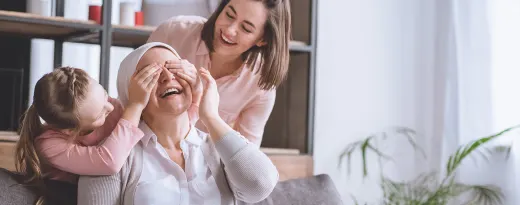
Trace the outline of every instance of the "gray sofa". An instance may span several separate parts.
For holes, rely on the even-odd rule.
[[[343,204],[339,195],[332,181],[328,175],[321,174],[313,177],[290,180],[279,182],[270,196],[266,199],[258,203],[246,205],[339,205]],[[19,182],[23,177],[15,173],[10,172],[4,169],[0,168],[0,205],[31,205],[35,204],[36,198],[34,191],[31,187],[20,185]],[[45,182],[47,190],[45,194],[47,204],[52,205],[67,205],[76,204],[76,195],[77,189],[75,185],[67,183],[49,180]]]

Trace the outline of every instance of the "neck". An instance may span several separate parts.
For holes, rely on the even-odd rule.
[[[236,70],[237,69],[242,65],[243,61],[240,55],[236,56],[220,55],[214,52],[213,51],[210,55],[212,70],[213,70],[216,66],[217,70],[224,70],[220,68],[227,68],[232,71]]]
[[[186,137],[190,130],[191,126],[189,120],[188,115],[185,111],[184,113],[178,116],[164,115],[158,115],[150,116],[143,113],[143,120],[147,125],[154,133],[157,137],[159,143],[166,149],[180,149],[180,141]]]

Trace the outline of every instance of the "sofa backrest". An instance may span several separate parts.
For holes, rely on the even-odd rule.
[[[252,205],[324,205],[342,205],[343,203],[339,194],[333,182],[329,176],[325,174],[321,174],[311,177],[295,179],[279,182],[269,197],[262,201]]]
[[[284,181],[278,183],[270,196],[264,200],[258,203],[244,205],[343,205],[341,198],[331,178],[328,175],[322,174],[311,177]],[[0,168],[0,204],[34,205],[37,199],[36,195],[30,187],[21,184],[17,181],[23,176]],[[46,187],[49,191],[46,197],[46,204],[59,205],[72,205],[77,203],[77,189],[76,185],[57,181],[45,181]]]
[[[0,168],[0,200],[1,204],[26,205],[34,205],[38,198],[34,191],[31,187],[26,185],[20,184],[20,180],[24,177],[22,175],[5,170],[7,169]],[[45,187],[48,192],[46,196],[45,204],[60,205],[66,205],[76,204],[77,190],[76,185],[71,184],[62,182],[49,180],[50,181],[45,181]]]

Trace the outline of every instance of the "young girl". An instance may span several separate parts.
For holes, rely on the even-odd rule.
[[[79,175],[111,175],[117,173],[121,168],[134,145],[143,137],[143,133],[137,128],[142,111],[148,102],[151,91],[159,77],[161,66],[155,64],[147,67],[134,74],[129,85],[129,104],[124,110],[118,100],[109,97],[103,87],[94,80],[83,70],[69,67],[58,68],[42,77],[36,84],[34,92],[33,103],[25,113],[20,131],[20,137],[15,154],[17,170],[25,174],[27,178],[26,183],[40,187],[44,178],[76,183]],[[44,119],[43,125],[39,118]]]

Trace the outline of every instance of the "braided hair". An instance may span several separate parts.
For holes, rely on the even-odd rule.
[[[34,144],[35,138],[41,134],[44,130],[43,125],[40,118],[44,120],[48,126],[58,129],[70,129],[75,133],[79,133],[79,121],[77,113],[78,105],[85,99],[90,81],[87,73],[81,69],[69,67],[61,67],[45,75],[37,82],[34,90],[33,103],[27,110],[23,116],[20,130],[19,131],[20,138],[17,144],[15,152],[15,163],[17,171],[25,175],[23,183],[32,187],[40,196],[36,204],[43,204],[45,192],[42,173],[42,167],[44,160],[39,154]]]

